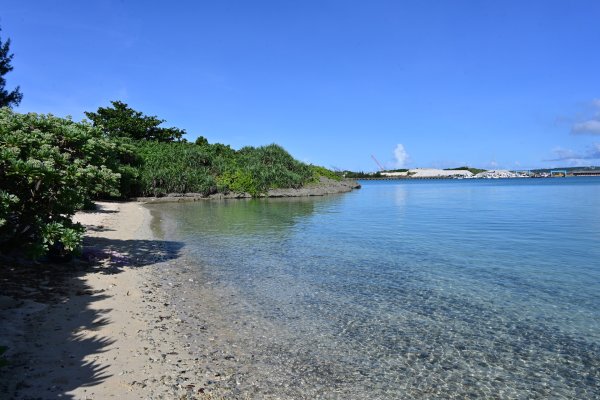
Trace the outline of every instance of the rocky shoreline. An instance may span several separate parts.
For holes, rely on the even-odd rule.
[[[265,194],[257,197],[268,198],[298,197],[321,196],[346,193],[362,187],[356,180],[344,180],[338,181],[323,177],[321,177],[320,182],[310,184],[300,188],[271,189]],[[204,200],[235,199],[252,198],[252,194],[246,193],[230,192],[228,193],[220,193],[212,194],[207,196],[200,193],[171,193],[162,197],[139,197],[134,200],[144,203],[190,202]]]

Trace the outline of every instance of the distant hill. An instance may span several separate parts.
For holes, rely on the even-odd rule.
[[[343,177],[353,179],[367,178],[371,178],[382,177],[381,172],[378,171],[376,172],[351,171],[345,170],[340,172],[340,173]]]
[[[467,170],[474,174],[475,175],[479,173],[487,171],[485,169],[473,168],[475,167],[461,166],[463,167],[451,168],[447,168],[444,170]]]

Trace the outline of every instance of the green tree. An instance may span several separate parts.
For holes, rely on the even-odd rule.
[[[166,121],[154,116],[148,116],[138,111],[132,109],[127,104],[120,101],[112,101],[112,107],[101,107],[95,112],[85,112],[85,114],[92,122],[94,126],[98,127],[107,135],[111,137],[124,137],[136,140],[143,140],[165,142],[179,141],[186,132],[184,130],[172,127],[170,128],[163,128],[159,126]]]
[[[23,97],[19,86],[9,92],[5,89],[6,85],[6,81],[4,75],[13,70],[11,63],[13,56],[10,52],[10,39],[8,39],[3,43],[0,36],[0,107],[10,107],[19,105]]]
[[[7,108],[0,108],[0,252],[6,252],[23,246],[36,256],[48,251],[59,255],[68,253],[78,248],[81,242],[83,230],[81,226],[73,223],[71,219],[75,212],[94,196],[100,194],[118,195],[119,174],[112,169],[122,150],[116,142],[110,140],[98,129],[87,123],[80,123],[50,115],[18,114]]]
[[[197,145],[202,146],[206,146],[209,144],[208,140],[204,137],[203,136],[199,136],[195,141],[194,143]]]

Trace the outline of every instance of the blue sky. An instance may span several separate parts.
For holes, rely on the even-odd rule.
[[[167,125],[186,129],[191,140],[200,135],[236,147],[280,143],[298,159],[329,167],[367,171],[376,169],[371,153],[387,167],[452,167],[466,164],[488,168],[521,168],[600,164],[600,1],[587,1],[311,1],[39,1],[3,0],[0,10],[1,38],[11,37],[15,70],[6,76],[9,88],[19,84],[25,97],[18,110],[84,118],[83,113],[118,99],[141,111],[167,120]]]

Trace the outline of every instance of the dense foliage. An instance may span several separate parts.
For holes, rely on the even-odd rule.
[[[8,39],[3,43],[0,37],[0,107],[9,107],[18,106],[22,99],[22,95],[19,86],[9,92],[6,88],[6,82],[4,75],[13,70],[13,68],[11,64],[13,56],[10,52],[10,39]]]
[[[313,170],[307,165],[296,160],[281,147],[275,144],[259,147],[245,147],[236,152],[231,162],[227,163],[218,180],[220,191],[248,192],[254,196],[263,193],[272,188],[298,188],[313,178]]]
[[[296,160],[282,148],[274,144],[260,147],[245,147],[238,151],[221,144],[212,144],[202,141],[199,145],[184,142],[176,143],[142,142],[138,144],[139,154],[144,162],[139,167],[139,177],[140,187],[138,195],[147,196],[159,196],[171,193],[200,193],[205,195],[220,192],[244,192],[256,196],[274,188],[297,188],[312,180],[316,173],[314,168]]]
[[[0,251],[16,247],[26,247],[36,255],[52,249],[57,254],[76,249],[80,243],[83,228],[71,222],[72,215],[92,197],[101,194],[116,196],[120,175],[114,171],[119,154],[127,151],[105,137],[101,131],[86,123],[79,123],[49,115],[19,114],[3,107],[0,111]]]
[[[323,176],[333,179],[341,179],[337,174],[324,168],[305,164],[296,160],[280,146],[274,144],[260,147],[245,147],[237,151],[220,143],[211,144],[201,136],[193,144],[181,139],[184,131],[176,128],[158,128],[161,121],[155,117],[148,117],[120,102],[112,102],[114,108],[101,108],[95,113],[86,113],[94,123],[78,122],[49,115],[19,114],[7,108],[0,109],[0,252],[23,246],[35,254],[49,252],[59,256],[74,250],[80,245],[83,229],[70,221],[73,214],[96,198],[116,197],[161,196],[171,193],[196,193],[207,195],[219,192],[249,193],[253,196],[259,196],[274,188],[298,188],[308,183],[317,181]]]
[[[146,116],[141,112],[134,110],[124,103],[119,101],[112,101],[113,107],[101,107],[95,112],[86,112],[85,115],[92,121],[93,125],[102,129],[105,134],[114,138],[120,138],[124,137],[136,140],[147,140],[165,142],[169,142],[180,140],[186,131],[176,128],[163,128],[159,126],[166,121],[154,116]]]
[[[132,144],[136,147],[135,156],[118,160],[117,170],[121,175],[120,191],[122,197],[153,196],[161,196],[170,193],[198,193],[206,195],[218,192],[242,192],[257,196],[262,194],[273,188],[297,188],[322,176],[339,179],[335,173],[324,168],[307,165],[296,160],[280,146],[274,144],[260,147],[245,147],[236,151],[225,145],[217,143],[211,144],[201,135],[192,144],[181,138],[186,131],[175,128],[159,128],[164,120],[147,116],[130,108],[127,104],[117,101],[112,101],[113,107],[101,107],[95,112],[85,112],[86,116],[109,137],[123,145]]]
[[[131,196],[161,196],[170,193],[194,193],[209,194],[216,191],[216,184],[212,168],[214,156],[200,146],[184,142],[172,143],[166,143],[146,141],[137,143],[138,153],[142,160],[142,164],[138,168],[139,174],[137,190],[125,194]]]

